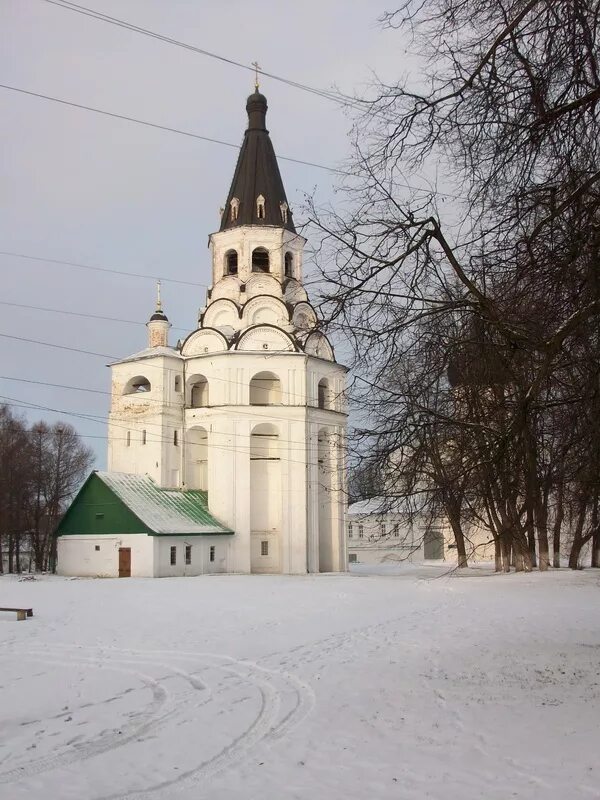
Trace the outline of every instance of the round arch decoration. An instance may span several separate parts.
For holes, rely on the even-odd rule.
[[[310,303],[303,301],[301,301],[294,306],[292,317],[292,323],[294,327],[304,331],[308,331],[314,328],[317,324],[317,315]]]
[[[210,328],[204,328],[193,332],[187,337],[183,344],[181,352],[185,356],[194,356],[226,351],[228,350],[228,341],[218,330]]]
[[[304,352],[307,354],[330,361],[335,361],[334,351],[326,336],[316,330],[310,334],[304,343]]]
[[[242,312],[242,318],[244,325],[249,327],[261,324],[270,324],[278,326],[289,324],[289,315],[288,310],[283,301],[278,298],[271,295],[254,295],[244,306]]]
[[[261,295],[281,296],[281,285],[277,279],[270,274],[266,273],[253,273],[245,284],[245,293],[248,300],[256,296]]]
[[[217,300],[212,301],[203,314],[201,321],[202,327],[210,327],[214,328],[229,327],[236,329],[239,325],[239,307],[234,301],[228,298],[222,298]]]
[[[221,299],[228,299],[239,303],[241,282],[237,275],[227,275],[219,280],[212,288],[210,296],[211,302]]]
[[[283,351],[292,352],[297,352],[297,347],[293,339],[289,334],[273,325],[267,324],[260,324],[248,329],[240,336],[235,349],[239,351],[274,352],[279,352]]]

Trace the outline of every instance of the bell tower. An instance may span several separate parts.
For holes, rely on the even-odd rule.
[[[235,571],[296,573],[346,570],[345,522],[345,368],[336,363],[333,348],[318,326],[318,320],[303,285],[303,256],[306,240],[297,233],[266,122],[267,99],[256,89],[246,102],[248,122],[227,198],[221,213],[219,230],[210,236],[213,281],[199,315],[198,329],[187,337],[182,347],[186,376],[186,487],[207,489],[211,513],[235,530]]]

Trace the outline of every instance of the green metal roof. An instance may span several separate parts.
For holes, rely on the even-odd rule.
[[[159,488],[149,476],[114,472],[93,472],[84,485],[66,513],[57,530],[58,535],[97,533],[146,533],[150,535],[205,535],[234,533],[209,514],[207,492],[193,490],[187,491]]]

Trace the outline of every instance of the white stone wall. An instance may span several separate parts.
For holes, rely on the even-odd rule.
[[[155,577],[196,576],[206,574],[224,573],[229,571],[229,555],[232,536],[192,536],[188,537],[168,536],[153,537],[157,540]],[[191,564],[187,565],[185,561],[185,546],[191,546]],[[176,547],[176,565],[171,565],[171,547]],[[215,548],[213,561],[209,560],[211,547]]]
[[[425,560],[424,542],[426,523],[417,521],[410,525],[400,514],[388,514],[368,516],[351,514],[347,516],[345,528],[348,551],[348,556],[355,555],[357,563],[373,564],[398,561],[419,562]],[[494,560],[494,548],[486,531],[475,527],[465,528],[467,557],[470,562]],[[443,561],[456,562],[457,554],[453,533],[448,523],[440,519],[433,527],[440,530],[444,538]],[[359,538],[361,526],[363,537]],[[350,537],[350,524],[353,531]],[[381,528],[385,525],[385,534]]]
[[[155,538],[144,534],[121,534],[112,536],[68,535],[57,537],[57,574],[65,576],[98,577],[118,577],[119,555],[119,547],[131,548],[131,577],[154,577]]]
[[[57,574],[65,576],[100,577],[118,577],[119,551],[121,547],[131,548],[131,577],[147,577],[192,576],[228,572],[232,539],[231,535],[197,536],[150,536],[143,534],[123,534],[112,536],[66,535],[57,538]],[[185,564],[185,546],[191,546],[191,564]],[[176,547],[176,565],[171,564],[171,547]],[[214,560],[209,559],[211,547],[215,547]]]
[[[109,417],[108,471],[150,475],[159,486],[175,488],[180,485],[182,467],[183,393],[183,361],[177,356],[158,356],[114,365],[113,370],[111,411]],[[128,382],[136,376],[145,376],[151,384],[151,391],[131,394],[123,394]],[[176,392],[176,377],[181,390]],[[174,439],[176,430],[178,442],[176,446]]]
[[[213,287],[225,276],[225,254],[233,248],[238,252],[238,278],[244,283],[252,276],[251,261],[252,251],[259,247],[268,249],[270,258],[270,274],[280,281],[284,281],[284,257],[287,250],[294,255],[294,276],[298,281],[302,281],[302,270],[303,248],[306,240],[298,235],[278,227],[251,225],[231,228],[211,235],[210,244],[212,252]]]

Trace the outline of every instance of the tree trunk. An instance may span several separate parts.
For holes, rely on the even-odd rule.
[[[560,551],[561,545],[561,530],[564,517],[563,490],[564,491],[562,481],[559,486],[557,497],[556,513],[553,530],[553,566],[556,568],[560,568],[561,564],[561,555]]]

